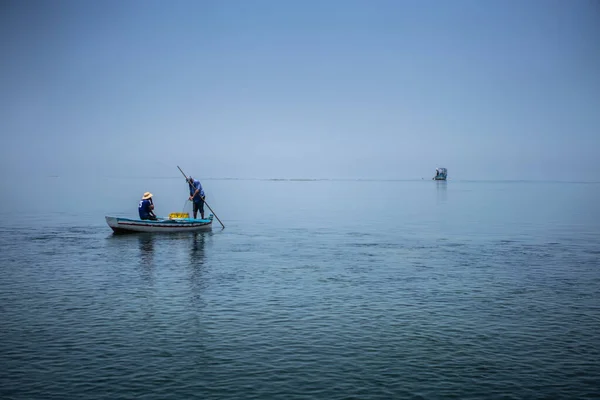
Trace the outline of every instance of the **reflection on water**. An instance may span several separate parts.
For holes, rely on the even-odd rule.
[[[190,255],[190,262],[193,266],[193,264],[202,264],[204,261],[204,255],[205,235],[202,233],[196,233],[193,237],[191,246]]]
[[[127,235],[116,235],[112,234],[107,238],[109,246],[112,248],[110,253],[114,255],[115,264],[119,265],[129,260],[133,262],[144,287],[153,290],[167,279],[171,278],[175,274],[182,273],[186,275],[194,299],[199,299],[201,294],[207,283],[205,266],[206,260],[206,244],[210,239],[212,232],[203,232],[195,233],[184,232],[167,234],[147,233],[139,233]]]
[[[152,234],[139,234],[138,238],[140,249],[140,258],[143,264],[150,265],[152,264],[154,256],[154,239]]]
[[[138,240],[140,252],[139,251],[140,266],[142,278],[147,284],[152,285],[154,280],[154,238],[152,234],[141,234],[138,236]]]
[[[196,233],[192,238],[190,245],[189,257],[190,277],[191,282],[193,287],[204,286],[201,278],[204,267],[205,255],[205,242],[206,238],[204,233]]]
[[[447,202],[447,181],[435,181],[436,185],[436,189],[437,195],[436,200],[437,198],[437,203],[443,203]]]
[[[191,302],[195,310],[202,308],[205,304],[203,297],[204,288],[207,286],[207,276],[204,265],[205,259],[205,246],[206,236],[209,233],[195,233],[191,240],[189,254],[189,262],[188,273],[191,295]],[[196,323],[201,326],[200,320],[197,318]]]

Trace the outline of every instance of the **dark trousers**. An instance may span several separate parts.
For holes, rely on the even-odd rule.
[[[194,200],[193,205],[193,211],[195,215],[198,211],[201,213],[202,216],[204,213],[204,200],[200,199],[202,200]]]

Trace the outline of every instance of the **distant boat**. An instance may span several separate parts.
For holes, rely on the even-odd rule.
[[[434,180],[447,180],[447,169],[445,168],[436,168],[436,173],[435,177],[431,178]]]
[[[146,232],[192,232],[208,230],[212,229],[213,216],[211,213],[207,219],[177,218],[170,219],[144,220],[131,219],[107,216],[105,218],[107,223],[115,233]]]

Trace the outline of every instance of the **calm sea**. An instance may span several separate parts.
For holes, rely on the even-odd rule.
[[[190,210],[183,179],[99,179],[75,181],[58,177],[35,182],[3,183],[0,238],[0,399],[323,399],[458,398],[462,399],[539,398],[600,398],[600,184],[543,182],[321,181],[204,180],[208,203],[227,227],[221,231],[217,222],[209,234],[113,235],[104,220],[104,215],[136,216],[138,201],[144,191],[153,192],[158,215]]]

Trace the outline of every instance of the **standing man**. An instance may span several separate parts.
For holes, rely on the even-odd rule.
[[[189,175],[188,182],[190,193],[189,201],[193,201],[193,215],[194,219],[196,219],[198,211],[200,211],[201,219],[204,219],[204,204],[205,194],[202,187],[201,183],[197,180],[193,180],[192,176]]]

